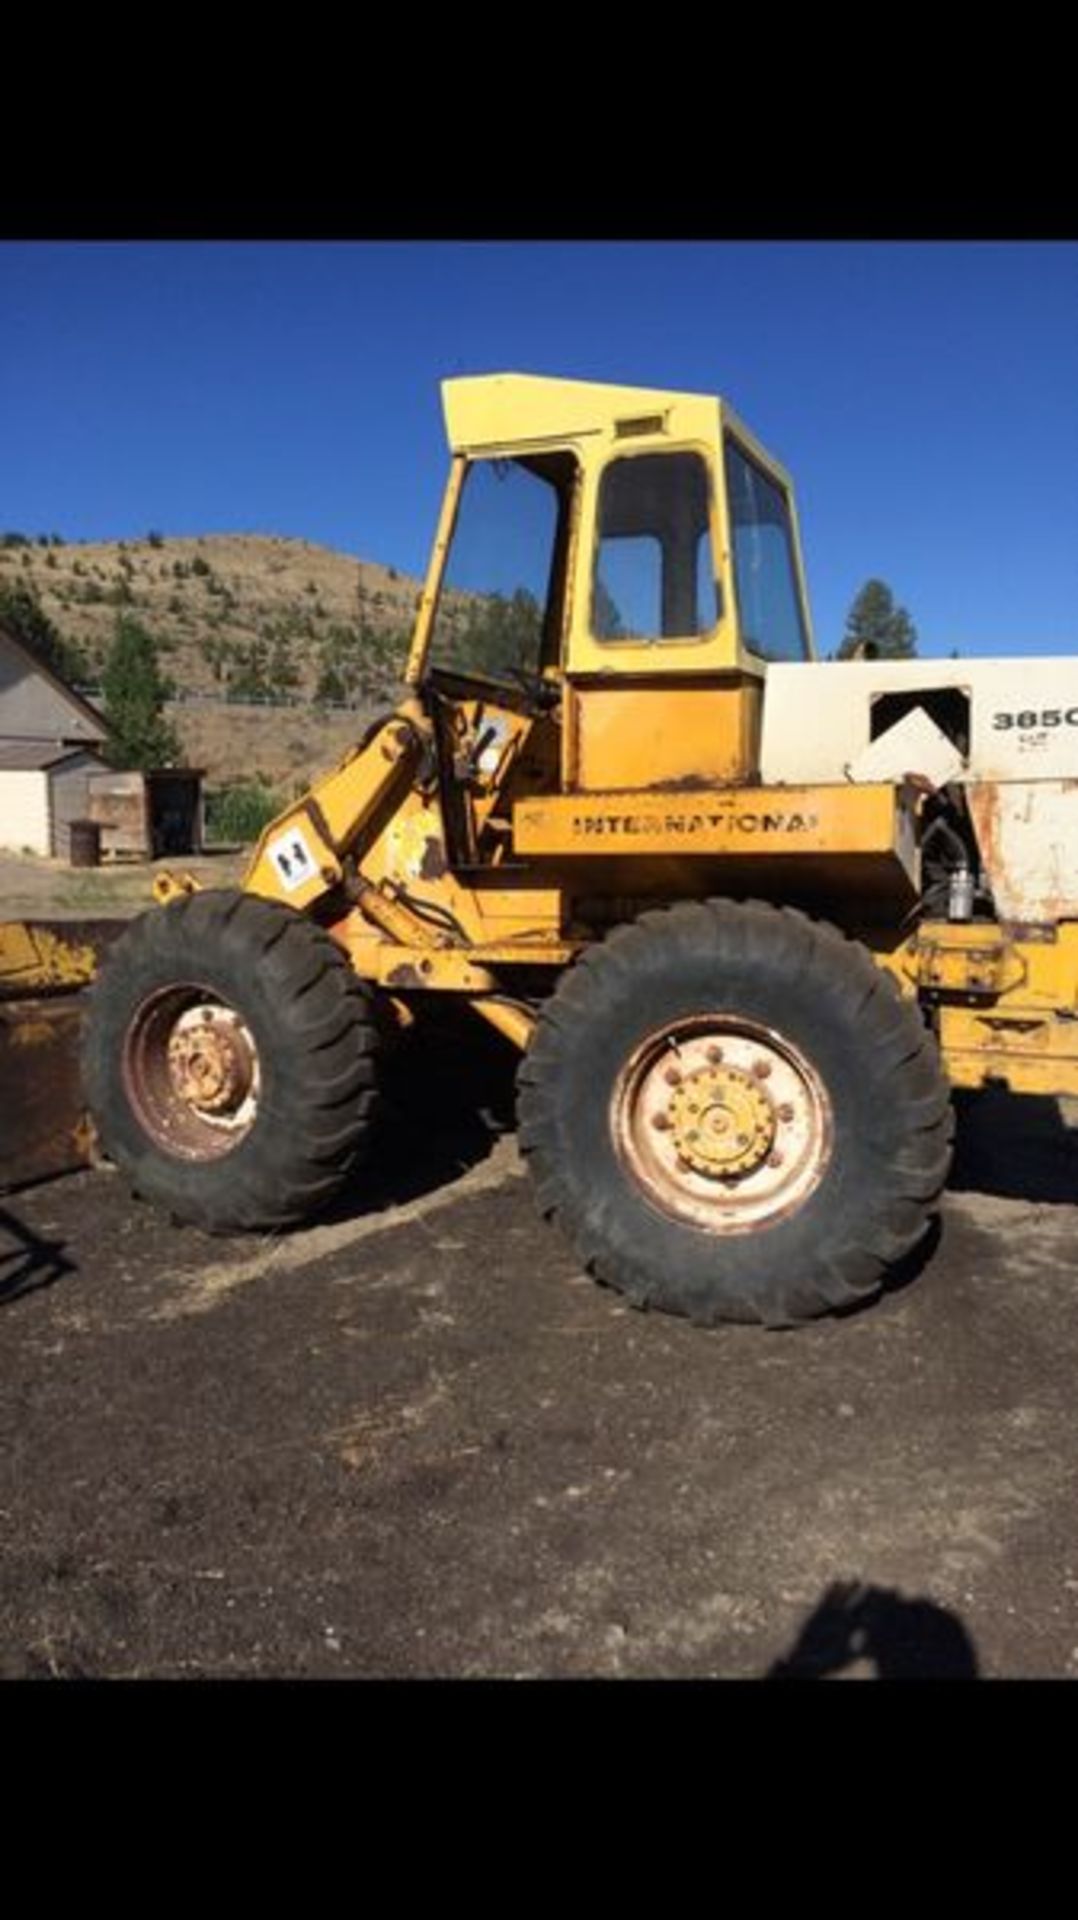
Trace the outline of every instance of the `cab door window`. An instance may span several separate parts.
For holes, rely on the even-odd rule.
[[[597,640],[656,643],[700,639],[715,629],[721,610],[710,539],[709,478],[705,459],[693,452],[664,452],[613,459],[604,469],[599,492],[596,558],[592,598],[592,633]]]

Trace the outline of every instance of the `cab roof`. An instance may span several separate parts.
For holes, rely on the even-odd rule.
[[[453,453],[470,453],[485,449],[532,447],[594,435],[614,440],[653,434],[718,443],[727,426],[783,481],[789,481],[783,469],[720,398],[713,395],[619,385],[512,372],[494,374],[448,378],[441,385],[447,436]]]
[[[480,445],[539,438],[562,438],[611,429],[619,420],[669,414],[676,406],[710,410],[713,425],[716,402],[713,396],[681,394],[669,391],[515,373],[447,379],[441,384],[448,436],[454,452]]]

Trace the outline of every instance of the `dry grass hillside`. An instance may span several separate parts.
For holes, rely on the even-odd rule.
[[[178,694],[169,711],[191,763],[203,766],[215,782],[261,773],[279,785],[333,760],[361,731],[371,711],[385,702],[414,619],[420,581],[377,563],[363,561],[301,539],[256,535],[209,535],[193,539],[152,534],[135,542],[0,544],[0,584],[32,590],[50,621],[85,655],[89,683],[98,681],[119,614],[129,614],[149,630],[162,647],[162,664]]]

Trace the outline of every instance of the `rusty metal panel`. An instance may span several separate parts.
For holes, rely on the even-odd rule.
[[[1001,918],[1009,921],[1050,922],[1078,918],[1078,779],[1057,781],[979,782],[966,789],[982,862]]]
[[[70,995],[61,1000],[0,1002],[0,1189],[6,1189],[74,1169],[89,1162],[91,1133],[85,1114],[79,1064],[79,1045],[82,1011],[81,996]]]

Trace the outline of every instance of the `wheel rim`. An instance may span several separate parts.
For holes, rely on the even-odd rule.
[[[142,1128],[158,1147],[178,1158],[200,1161],[217,1159],[234,1150],[251,1129],[256,1119],[261,1089],[261,1070],[257,1046],[248,1025],[238,1010],[206,986],[176,984],[156,993],[141,1004],[130,1024],[123,1045],[122,1072],[127,1095]]]
[[[618,1156],[649,1199],[668,1217],[716,1235],[737,1235],[777,1221],[799,1208],[817,1187],[830,1160],[833,1138],[832,1106],[817,1071],[797,1047],[770,1027],[738,1016],[709,1013],[680,1020],[651,1034],[636,1050],[617,1079],[611,1107],[611,1122]]]

